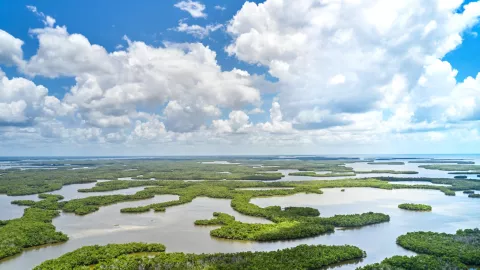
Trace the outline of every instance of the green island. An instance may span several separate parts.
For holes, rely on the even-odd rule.
[[[406,256],[394,256],[390,258],[385,259],[380,263],[371,264],[366,266],[357,268],[356,270],[385,270],[389,269],[402,270],[429,270],[446,269],[465,270],[469,269],[465,264],[461,263],[458,259],[445,257],[438,257],[426,255],[419,255],[410,257]]]
[[[270,241],[302,238],[314,236],[334,231],[334,227],[357,227],[389,221],[389,216],[384,214],[368,212],[370,213],[351,215],[338,215],[328,218],[315,217],[319,215],[318,210],[306,207],[291,207],[283,210],[279,207],[269,207],[262,210],[256,212],[257,216],[262,216],[275,222],[274,224],[252,224],[235,221],[234,217],[230,215],[222,213],[214,213],[214,218],[209,220],[199,220],[195,221],[195,225],[221,225],[222,227],[211,231],[211,236],[219,238],[239,240]]]
[[[398,208],[406,210],[417,211],[432,211],[432,207],[428,205],[422,204],[405,203],[403,204],[398,205]]]
[[[355,176],[355,172],[348,172],[326,173],[322,173],[320,174],[315,172],[309,171],[302,171],[300,172],[293,172],[288,174],[291,176],[301,176],[320,177],[342,177]]]
[[[469,194],[469,196],[467,197],[472,198],[480,198],[480,194]]]
[[[385,170],[372,170],[368,171],[356,171],[341,173],[343,172],[333,173],[318,173],[309,171],[301,172],[295,172],[289,173],[289,175],[294,176],[300,176],[321,177],[343,177],[356,176],[356,174],[418,174],[418,172],[414,171],[405,171]]]
[[[409,163],[426,164],[450,164],[467,165],[472,165],[476,163],[474,161],[458,160],[437,160],[433,159],[431,160],[419,160],[409,161]]]
[[[384,161],[380,162],[369,162],[366,164],[373,165],[405,165],[405,163],[404,162],[390,161]]]
[[[328,246],[320,245],[314,246],[300,245],[293,248],[267,252],[249,252],[205,254],[165,253],[165,247],[159,244],[128,243],[130,244],[112,244],[105,246],[87,246],[66,254],[56,259],[46,261],[35,268],[37,270],[78,269],[76,270],[91,269],[172,269],[178,270],[187,269],[284,269],[316,269],[334,264],[365,257],[365,252],[355,246]]]
[[[48,244],[63,242],[68,241],[68,236],[60,232],[57,232],[55,228],[51,223],[53,218],[59,215],[59,211],[53,210],[46,210],[35,208],[27,208],[21,218],[3,221],[0,230],[0,259],[8,257],[22,252],[26,248]]]
[[[453,179],[466,179],[469,177],[462,175],[458,175],[453,177],[455,178]]]
[[[455,258],[465,265],[480,266],[480,229],[466,229],[464,230],[459,230],[454,234],[427,232],[412,232],[402,235],[397,238],[397,244],[406,249],[422,254],[430,255],[438,257],[444,257]]]
[[[356,174],[418,174],[418,172],[416,171],[404,171],[386,170],[372,170],[368,171],[355,171]]]
[[[455,191],[471,191],[480,189],[480,182],[466,179],[412,178],[378,177],[374,178],[312,181],[270,181],[284,176],[276,170],[293,169],[301,171],[293,174],[312,175],[317,171],[329,171],[336,176],[343,175],[353,176],[357,173],[351,168],[345,166],[345,161],[288,161],[268,160],[262,161],[263,167],[257,165],[259,160],[233,160],[227,164],[207,164],[197,161],[169,161],[157,160],[129,161],[102,160],[89,164],[96,169],[86,170],[71,170],[80,163],[71,162],[56,170],[7,170],[0,175],[0,193],[11,195],[39,194],[37,200],[12,200],[12,204],[28,207],[22,218],[0,221],[0,258],[6,258],[22,252],[25,248],[68,241],[68,236],[56,230],[51,222],[61,211],[78,215],[87,215],[97,211],[102,207],[122,202],[139,201],[152,198],[158,195],[177,195],[178,199],[165,202],[120,209],[121,213],[139,213],[151,211],[164,212],[170,207],[190,203],[196,198],[203,197],[222,199],[229,199],[231,207],[237,212],[249,216],[260,217],[272,222],[267,224],[244,223],[225,213],[216,212],[212,219],[195,221],[196,226],[220,226],[210,231],[210,235],[215,238],[256,241],[276,241],[305,238],[334,232],[336,228],[360,227],[389,221],[390,217],[385,214],[372,212],[326,217],[322,217],[317,209],[306,207],[285,207],[273,206],[262,208],[250,202],[255,198],[285,196],[301,193],[322,194],[322,189],[331,188],[358,188],[363,187],[389,190],[398,189],[420,189],[437,190],[448,196],[455,196]],[[115,248],[109,258],[104,257],[85,263],[89,265],[108,263],[136,263],[147,260],[157,264],[182,258],[190,262],[207,258],[212,261],[224,258],[225,254],[199,255],[178,253],[176,257],[167,253],[155,254],[156,259],[133,255],[159,251],[138,246],[130,248]],[[65,185],[94,182],[96,186],[77,190],[84,193],[91,192],[92,196],[79,199],[64,200],[63,196],[44,193],[60,189]],[[104,195],[94,196],[96,192],[106,192],[140,187],[145,188],[131,195]],[[398,181],[425,181],[449,186],[395,184]],[[82,252],[89,253],[109,253],[99,248],[86,247]],[[79,253],[74,253],[61,259],[75,261]],[[373,170],[368,173],[386,173],[386,170]],[[194,178],[204,181],[176,181],[180,179],[186,180]],[[243,190],[246,188],[268,188],[265,190]],[[467,193],[472,197],[477,198],[478,194]],[[134,180],[116,180],[119,178],[130,178]],[[104,179],[109,181],[96,182],[98,179]],[[253,179],[265,181],[241,181]],[[87,266],[79,264],[80,269]],[[396,172],[388,170],[388,174]]]
[[[458,165],[452,164],[433,164],[429,165],[421,165],[418,167],[433,170],[452,171],[480,171],[480,165],[470,165],[462,164]]]

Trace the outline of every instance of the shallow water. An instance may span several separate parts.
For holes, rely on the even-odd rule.
[[[438,184],[426,181],[393,181],[387,183],[393,184],[397,184],[414,185],[421,185],[436,186],[451,187],[451,185],[445,184]]]
[[[193,225],[195,220],[212,218],[213,212],[218,211],[234,215],[238,221],[253,223],[272,223],[267,220],[243,215],[236,212],[230,207],[230,200],[203,198],[197,198],[189,204],[167,208],[166,213],[157,213],[153,212],[134,214],[123,214],[119,212],[122,208],[139,206],[178,199],[177,195],[161,195],[151,199],[132,202],[126,202],[100,208],[97,212],[84,216],[79,216],[63,212],[60,217],[54,218],[53,223],[58,230],[69,236],[70,240],[62,244],[52,245],[28,250],[19,255],[6,260],[0,263],[0,269],[30,269],[46,260],[55,258],[86,245],[138,242],[161,243],[166,245],[169,251],[198,252],[234,252],[238,250],[248,250],[249,243],[245,242],[218,240],[210,237],[209,233],[215,226],[206,227]]]
[[[125,195],[129,195],[134,194],[139,191],[144,189],[146,187],[138,187],[120,190],[104,192],[90,192],[88,193],[78,192],[78,189],[85,189],[94,187],[96,185],[96,181],[92,183],[79,184],[65,185],[59,190],[51,192],[46,192],[49,194],[55,194],[62,195],[65,201],[93,196],[114,195],[120,194]],[[12,205],[10,201],[19,200],[31,200],[36,201],[41,200],[38,198],[38,194],[31,195],[17,196],[8,196],[0,193],[0,220],[5,220],[17,218],[21,218],[26,207],[22,206]],[[104,180],[99,180],[98,182],[106,181]]]
[[[386,164],[376,165],[368,164],[368,162],[362,162],[348,163],[344,166],[353,168],[354,171],[388,170],[403,171],[415,171],[419,174],[399,174],[377,173],[358,174],[354,176],[324,177],[296,176],[289,175],[289,173],[295,172],[299,172],[299,170],[286,170],[270,171],[273,172],[281,172],[285,177],[277,181],[300,181],[323,180],[337,180],[349,178],[356,178],[354,179],[363,178],[388,177],[411,178],[419,178],[423,177],[432,178],[453,178],[457,175],[449,174],[449,171],[431,170],[418,167],[426,164],[410,163],[407,161],[399,159],[393,159],[388,161],[404,161],[405,165],[384,165]],[[480,178],[476,175],[466,175],[469,179],[480,180]],[[324,171],[317,171],[318,174],[329,173]],[[476,162],[477,165],[479,160],[471,160]],[[386,162],[382,160],[377,162]]]
[[[262,207],[274,205],[284,206],[305,206],[317,208],[325,218],[337,214],[351,214],[371,211],[390,214],[391,222],[348,230],[336,229],[335,233],[306,239],[261,243],[256,242],[223,240],[210,237],[209,231],[217,227],[204,227],[194,226],[193,222],[198,219],[210,219],[213,212],[224,212],[236,216],[237,220],[245,222],[268,222],[263,219],[241,215],[230,208],[230,200],[221,199],[197,198],[191,203],[169,208],[163,213],[120,214],[119,209],[126,207],[131,207],[175,199],[177,196],[167,195],[157,196],[153,199],[133,202],[127,202],[101,208],[98,212],[85,216],[76,216],[72,214],[63,214],[52,221],[58,230],[70,235],[70,240],[63,244],[29,250],[14,258],[0,263],[0,269],[28,269],[48,259],[54,258],[85,245],[134,242],[139,241],[166,244],[168,252],[187,252],[202,253],[276,250],[296,246],[300,244],[355,245],[366,251],[368,256],[362,262],[335,267],[339,269],[353,269],[358,266],[376,262],[394,255],[414,255],[395,244],[396,237],[410,231],[432,231],[454,233],[457,229],[478,227],[480,220],[480,200],[471,199],[459,191],[455,197],[449,197],[438,191],[430,190],[385,190],[369,188],[346,188],[345,192],[335,189],[322,189],[325,194],[299,194],[288,196],[252,199],[252,202]],[[433,212],[411,212],[397,208],[399,203],[426,203],[433,207]]]
[[[454,197],[449,197],[438,191],[428,190],[384,190],[368,188],[346,188],[344,193],[336,189],[322,189],[325,193],[321,195],[311,194],[298,194],[286,197],[264,198],[253,199],[252,202],[262,207],[274,205],[284,206],[305,206],[319,209],[321,216],[328,217],[337,214],[352,214],[372,211],[390,214],[390,222],[354,229],[341,230],[337,228],[335,233],[304,240],[296,240],[295,243],[338,245],[348,244],[357,246],[367,252],[367,257],[362,262],[335,267],[335,269],[350,269],[367,264],[379,262],[385,258],[397,255],[414,255],[414,253],[406,250],[395,244],[396,238],[401,235],[411,231],[428,231],[454,233],[457,229],[474,228],[479,227],[480,219],[480,201],[469,198],[460,192]],[[433,208],[432,212],[414,212],[397,208],[400,203],[422,203],[431,205]]]

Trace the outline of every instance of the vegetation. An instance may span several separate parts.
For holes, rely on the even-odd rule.
[[[386,181],[390,182],[405,181],[419,181],[421,182],[425,181],[430,182],[434,184],[451,185],[447,187],[437,187],[443,192],[448,195],[454,196],[456,194],[452,191],[476,190],[480,190],[480,181],[471,179],[459,179],[437,178],[416,178],[412,177],[408,178],[406,177],[402,178],[388,177],[378,177],[377,179]],[[424,185],[415,185],[415,187],[424,188]]]
[[[428,270],[447,269],[458,270],[463,269],[465,270],[469,268],[455,258],[441,258],[433,256],[425,255],[419,255],[411,257],[405,256],[395,256],[384,260],[380,263],[377,263],[358,268],[356,270],[385,270],[389,269],[402,270]]]
[[[432,207],[428,205],[422,204],[404,203],[405,204],[401,204],[397,206],[401,209],[415,211],[432,211]]]
[[[467,175],[471,175],[480,174],[480,172],[478,171],[462,171],[460,172],[450,172],[447,174],[454,174],[452,175],[458,174]]]
[[[161,244],[130,243],[127,244],[111,244],[104,246],[86,246],[71,252],[67,253],[56,259],[46,261],[33,269],[38,270],[46,270],[73,269],[85,266],[89,266],[110,260],[118,257],[122,255],[144,252],[165,252],[165,246]]]
[[[55,227],[51,223],[53,218],[59,215],[59,211],[50,210],[46,210],[35,208],[26,208],[23,217],[16,219],[10,220],[0,227],[0,259],[2,259],[22,252],[24,248],[67,241],[69,239],[65,234],[55,231]]]
[[[64,203],[59,203],[60,200],[64,199],[64,197],[60,195],[50,194],[39,194],[38,197],[43,200],[38,201],[28,200],[15,200],[10,203],[22,206],[29,206],[35,208],[45,209],[50,210],[56,210],[60,209],[62,204]]]
[[[467,190],[462,192],[465,194],[472,194],[476,193],[472,190]]]
[[[235,270],[246,269],[272,269],[276,270],[289,269],[318,269],[333,264],[363,258],[366,254],[360,249],[353,246],[326,246],[322,245],[314,246],[300,245],[296,247],[276,251],[264,252],[252,252],[205,254],[166,253],[157,251],[157,246],[152,250],[158,253],[149,254],[149,256],[142,254],[131,254],[147,249],[152,245],[135,243],[120,245],[110,245],[103,247],[84,247],[54,260],[47,261],[34,269],[38,270],[60,269],[114,269],[133,270],[142,269],[146,270],[161,269],[183,270],[194,269],[231,269]]]
[[[457,175],[459,176],[454,176],[455,179],[466,179],[469,177],[462,175]]]
[[[450,171],[480,171],[480,165],[463,165],[445,164],[434,164],[430,165],[420,165],[419,167],[427,169],[435,170]]]
[[[480,194],[471,194],[467,197],[472,198],[480,198]]]
[[[375,173],[382,174],[418,174],[418,172],[416,171],[404,171],[386,170],[371,170],[369,171],[355,171],[356,174],[377,174]]]
[[[459,230],[454,234],[427,232],[411,232],[397,238],[397,243],[404,248],[418,253],[431,255],[439,257],[447,257],[456,258],[461,262],[467,265],[480,265],[480,229],[468,229],[466,230]]]
[[[425,163],[430,164],[452,164],[465,165],[469,165],[474,164],[476,163],[472,161],[460,160],[438,160],[432,159],[434,160],[423,160],[409,161],[409,163],[416,163],[421,164]]]
[[[289,173],[289,175],[294,176],[300,176],[321,177],[345,177],[354,176],[357,174],[418,174],[418,172],[414,171],[405,171],[385,170],[372,170],[368,171],[355,171],[339,173],[324,173],[320,174],[315,172],[308,171],[304,172],[297,172]]]
[[[289,173],[289,175],[294,176],[301,176],[320,177],[336,177],[351,176],[355,176],[355,173],[353,172],[334,173],[327,173],[319,174],[315,172],[309,171],[303,171],[301,172],[297,172]]]
[[[369,162],[366,164],[373,165],[405,165],[405,163],[403,162],[391,161],[388,161],[384,162]]]

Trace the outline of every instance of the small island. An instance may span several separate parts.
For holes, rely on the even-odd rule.
[[[431,211],[432,209],[432,207],[428,205],[422,204],[417,204],[407,203],[403,203],[405,204],[401,204],[397,206],[401,209],[413,211]]]

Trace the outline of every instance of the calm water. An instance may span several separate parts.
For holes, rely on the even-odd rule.
[[[371,211],[389,214],[392,220],[387,223],[346,230],[337,229],[335,233],[301,240],[260,243],[254,242],[221,240],[210,237],[209,231],[216,227],[194,227],[193,222],[198,219],[209,219],[216,210],[234,215],[239,220],[245,222],[269,222],[262,219],[242,215],[231,209],[229,200],[198,198],[189,204],[168,208],[165,213],[120,214],[119,209],[126,207],[130,207],[171,200],[178,197],[171,195],[162,195],[149,200],[129,202],[103,207],[98,212],[85,216],[76,216],[72,214],[63,214],[53,222],[57,229],[70,236],[70,240],[63,244],[31,249],[18,256],[0,263],[0,269],[29,269],[45,260],[57,257],[65,253],[86,245],[114,243],[124,243],[139,241],[165,244],[169,252],[178,251],[200,253],[277,250],[302,244],[355,245],[366,251],[368,256],[362,262],[335,267],[339,269],[353,269],[358,266],[379,261],[394,255],[414,255],[395,244],[396,237],[410,231],[433,231],[453,233],[458,229],[478,227],[480,222],[480,200],[472,199],[461,193],[454,197],[449,197],[438,191],[422,190],[384,190],[368,188],[347,188],[345,192],[335,189],[323,189],[324,194],[298,194],[290,196],[252,199],[252,202],[263,207],[274,205],[287,206],[305,206],[317,208],[325,218],[337,214],[351,214]],[[434,211],[425,213],[401,210],[396,206],[405,202],[424,203],[432,205]]]
[[[88,183],[84,184],[76,184],[63,186],[60,190],[48,193],[50,194],[58,194],[64,196],[64,200],[69,201],[67,200],[78,199],[93,196],[110,195],[114,195],[118,194],[129,195],[134,194],[139,191],[144,189],[146,187],[139,187],[127,189],[105,192],[82,193],[78,192],[78,189],[82,189],[91,188],[97,184],[95,183]],[[17,196],[8,196],[0,193],[0,205],[1,209],[0,214],[0,220],[6,220],[10,219],[19,218],[23,215],[24,210],[26,207],[14,205],[11,204],[11,201],[18,200],[30,200],[39,201],[38,194],[33,195]],[[104,180],[99,180],[98,182],[106,181]]]
[[[279,170],[275,172],[280,172],[285,175],[280,181],[300,181],[323,180],[336,180],[348,178],[364,178],[387,177],[395,177],[418,178],[422,177],[433,178],[453,178],[457,175],[449,174],[449,171],[431,170],[418,167],[426,164],[410,163],[406,160],[399,159],[397,160],[387,160],[390,161],[401,161],[405,162],[405,165],[376,165],[368,164],[368,162],[363,162],[347,163],[345,167],[351,167],[355,171],[387,170],[404,171],[417,171],[419,174],[392,174],[382,173],[360,174],[353,176],[329,177],[320,177],[298,176],[290,176],[289,173],[296,172],[300,172],[297,170]],[[469,179],[480,180],[480,178],[476,175],[466,175]],[[480,164],[480,160],[474,159],[472,161],[476,164]],[[325,171],[316,171],[320,174],[329,173]],[[385,161],[377,161],[380,162],[387,162]]]

